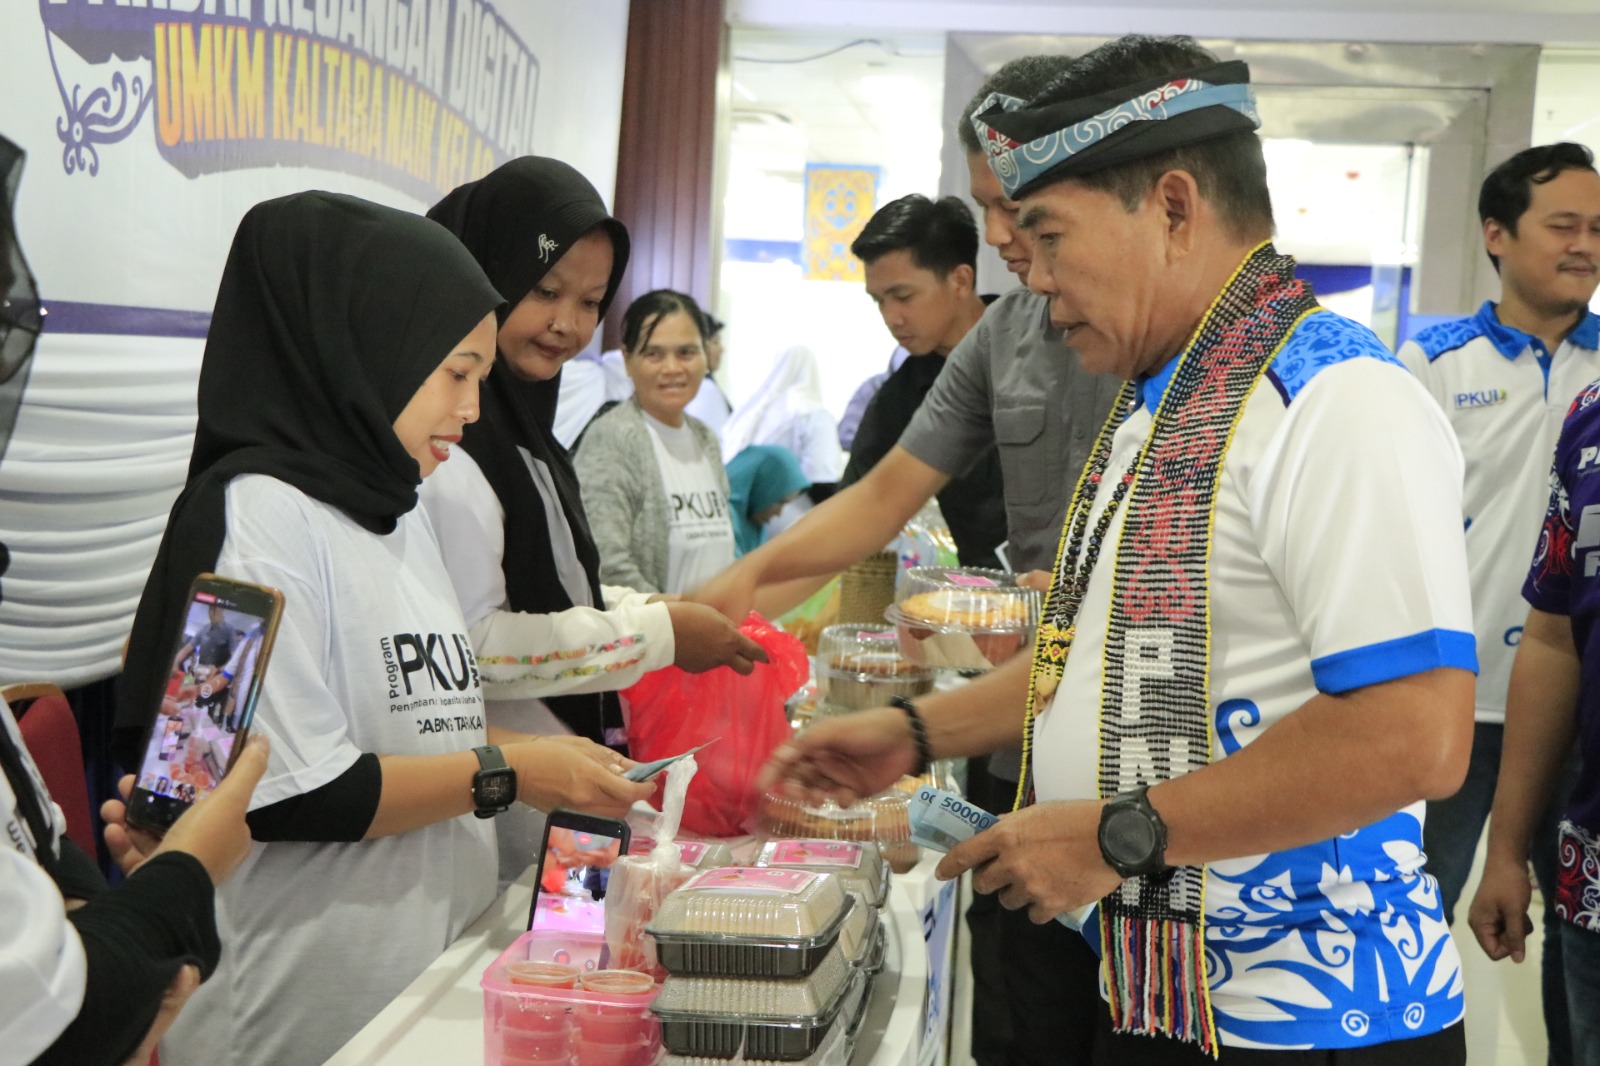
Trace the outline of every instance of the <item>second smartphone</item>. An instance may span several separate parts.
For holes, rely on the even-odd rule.
[[[217,786],[246,740],[283,608],[283,595],[278,590],[203,573],[194,580],[170,654],[168,681],[159,706],[151,709],[153,722],[126,808],[129,823],[158,834],[164,833],[189,807]]]

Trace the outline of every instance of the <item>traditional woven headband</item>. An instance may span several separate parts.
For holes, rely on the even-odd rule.
[[[1015,199],[1021,190],[1064,164],[1073,164],[1071,173],[1083,173],[1240,129],[1257,129],[1261,125],[1253,93],[1247,81],[1217,84],[1195,77],[1178,77],[1146,89],[1115,105],[1051,129],[1050,116],[1075,102],[1031,110],[1025,100],[992,92],[970,117],[991,167],[1008,197]],[[1132,152],[1096,153],[1092,161],[1083,154],[1140,122],[1163,122],[1185,116],[1195,116],[1186,122],[1165,127],[1164,132]],[[1041,119],[1047,123],[1046,130],[1025,141],[1012,134],[1027,135],[1026,126],[1038,127]],[[1213,111],[1209,121],[1193,121],[1205,109],[1225,109],[1220,122]],[[1009,135],[999,125],[1013,130]]]

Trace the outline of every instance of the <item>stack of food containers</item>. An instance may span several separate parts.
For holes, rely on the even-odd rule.
[[[480,982],[485,998],[485,1061],[488,1066],[651,1066],[661,1055],[660,1025],[648,1009],[659,988],[650,975],[633,971],[600,968],[605,941],[597,934],[542,930],[525,932],[487,969]]]
[[[852,913],[852,922],[858,913],[861,917],[862,935],[872,941],[860,963],[868,973],[875,973],[882,967],[886,933],[881,920],[881,910],[887,901],[890,884],[890,865],[878,845],[834,840],[804,839],[771,840],[763,846],[756,863],[763,868],[789,869],[831,873],[840,880],[846,891],[857,898],[858,904]]]
[[[864,1005],[876,932],[870,908],[849,892],[836,874],[784,868],[728,867],[699,874],[665,899],[648,928],[668,975],[651,1009],[660,1020],[662,1042],[673,1060],[704,1058],[830,1065],[848,1053]]]

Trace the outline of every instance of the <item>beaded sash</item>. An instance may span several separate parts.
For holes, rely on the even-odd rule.
[[[1271,360],[1303,318],[1318,308],[1308,286],[1293,277],[1294,261],[1264,242],[1246,258],[1210,307],[1184,351],[1155,415],[1149,436],[1092,532],[1088,524],[1117,430],[1135,407],[1136,384],[1125,385],[1097,441],[1075,491],[1035,646],[1024,748],[1025,770],[1036,713],[1048,706],[1071,648],[1077,617],[1113,509],[1127,496],[1127,513],[1117,545],[1101,685],[1099,787],[1102,798],[1176,777],[1209,764],[1212,748],[1209,684],[1210,624],[1208,570],[1216,493],[1225,454],[1246,402]],[[1169,877],[1129,879],[1102,901],[1100,922],[1110,1006],[1118,1031],[1170,1034],[1217,1054],[1219,1048],[1206,980],[1204,933],[1204,866],[1178,868]]]

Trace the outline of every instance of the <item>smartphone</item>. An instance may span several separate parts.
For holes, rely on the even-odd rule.
[[[188,808],[213,789],[225,775],[246,740],[283,608],[283,596],[279,590],[207,574],[198,575],[191,587],[182,618],[183,623],[171,646],[168,682],[158,705],[126,808],[128,823],[162,835]]]
[[[539,872],[528,924],[529,929],[604,934],[604,901],[612,864],[629,851],[630,829],[622,820],[557,809],[548,814],[540,850]]]

